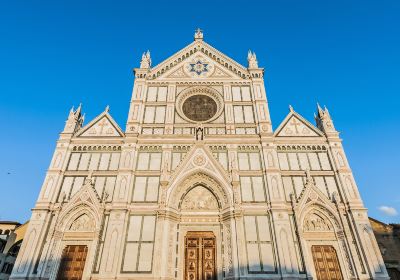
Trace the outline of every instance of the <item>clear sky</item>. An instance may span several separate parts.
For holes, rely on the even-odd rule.
[[[295,110],[312,122],[317,102],[327,106],[344,141],[344,146],[361,193],[370,216],[389,222],[400,222],[400,190],[399,175],[400,101],[400,1],[394,1],[217,1],[0,1],[0,115],[1,123],[0,142],[2,149],[0,163],[0,219],[15,220],[23,222],[29,218],[50,161],[58,134],[62,130],[70,107],[82,102],[87,121],[91,120],[109,104],[113,116],[124,130],[133,82],[132,68],[138,67],[142,52],[150,49],[154,66],[191,42],[196,27],[204,29],[205,41],[245,66],[248,49],[256,51],[260,66],[265,67],[265,82],[274,129],[285,118],[290,103]]]

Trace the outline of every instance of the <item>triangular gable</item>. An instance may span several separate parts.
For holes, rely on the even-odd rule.
[[[205,168],[215,173],[216,172],[220,174],[225,180],[230,181],[227,172],[207,148],[202,145],[197,145],[192,148],[180,163],[173,173],[170,179],[169,178],[170,183],[174,182],[177,177],[181,174],[186,173],[194,168]]]
[[[208,57],[204,54],[200,52],[196,52],[190,56],[184,61],[178,64],[160,76],[158,79],[191,79],[196,78],[203,79],[201,78],[230,79],[242,79],[241,77],[229,70],[220,65],[216,64],[212,59]]]
[[[111,116],[108,112],[108,110],[106,110],[85,126],[79,130],[76,136],[83,137],[123,137],[124,134],[118,125]]]
[[[91,178],[91,172],[86,179],[82,187],[73,195],[69,201],[62,205],[62,208],[59,215],[59,221],[66,226],[66,222],[70,219],[66,219],[67,216],[71,216],[72,213],[78,211],[78,207],[89,208],[94,216],[97,225],[100,225],[101,210],[104,209],[104,202],[102,202],[97,192],[94,187],[94,182],[92,176]]]
[[[233,78],[240,79],[249,78],[250,76],[246,68],[227,56],[203,41],[195,41],[151,69],[147,76],[153,79],[178,78],[199,78],[203,77],[220,78]],[[207,75],[190,75],[194,72],[187,71],[188,64],[195,63],[199,61],[198,57],[202,57],[200,61],[206,64],[208,63],[213,69],[208,70]]]
[[[313,203],[317,202],[322,205],[325,205],[328,209],[332,207],[333,207],[333,203],[315,184],[314,180],[311,176],[308,170],[307,169],[306,183],[302,191],[299,196],[296,200],[296,208],[299,209],[304,209],[309,203]]]
[[[319,129],[314,126],[308,121],[293,110],[291,109],[290,113],[286,117],[276,130],[274,134],[275,137],[320,137],[324,135]]]

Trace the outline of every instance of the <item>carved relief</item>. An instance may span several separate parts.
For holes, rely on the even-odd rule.
[[[215,67],[215,71],[214,72],[212,76],[211,74],[211,77],[220,78],[229,78],[230,76],[221,69],[217,67]]]
[[[111,122],[107,117],[103,117],[103,118],[92,125],[93,126],[86,131],[82,132],[81,136],[120,136],[120,134]]]
[[[306,231],[333,231],[333,227],[331,223],[319,215],[315,213],[311,213],[305,218],[304,223],[303,230]]]
[[[320,136],[310,128],[308,126],[306,123],[294,116],[292,116],[280,130],[277,135],[278,136]]]
[[[232,275],[233,273],[233,267],[232,252],[231,227],[229,222],[228,222],[224,224],[224,234],[226,235],[225,250],[225,260],[224,269],[226,274],[228,275]]]
[[[189,76],[187,75],[186,75],[182,67],[181,67],[168,76],[168,78],[186,78]]]
[[[198,166],[201,166],[205,164],[206,160],[204,156],[202,155],[198,155],[194,157],[193,163]]]
[[[69,229],[71,231],[93,231],[95,227],[94,221],[86,214],[84,214],[80,216],[74,221],[73,221]]]
[[[181,209],[184,210],[211,210],[218,209],[218,203],[214,195],[206,188],[202,186],[197,186],[188,192],[184,198],[181,204]]]
[[[225,204],[229,202],[228,197],[224,190],[214,179],[203,173],[198,173],[191,176],[181,183],[169,197],[170,201],[170,205],[178,208],[179,201],[185,191],[201,184],[206,186],[213,190],[213,191],[218,197],[219,202]]]

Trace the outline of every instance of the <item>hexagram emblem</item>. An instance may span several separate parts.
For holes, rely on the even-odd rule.
[[[198,61],[194,63],[190,63],[190,72],[194,72],[198,75],[200,75],[204,72],[208,72],[208,63],[205,63],[200,60],[198,60]]]
[[[213,73],[214,72],[214,68],[213,63],[211,63],[204,58],[200,56],[197,56],[188,62],[184,68],[185,72],[189,75],[193,77],[207,77]]]

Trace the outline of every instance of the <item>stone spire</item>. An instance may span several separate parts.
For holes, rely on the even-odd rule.
[[[258,63],[255,52],[252,52],[250,49],[248,52],[248,58],[247,56],[248,64],[248,68],[251,69],[257,69],[258,67]]]
[[[82,111],[82,105],[81,103],[75,111],[73,106],[69,113],[64,129],[62,133],[69,133],[73,134],[74,133],[79,129],[81,128],[84,120],[84,116],[81,111]]]
[[[203,36],[203,31],[199,28],[197,28],[196,32],[195,30],[194,39],[195,41],[199,40],[203,40],[204,34]]]
[[[317,114],[314,115],[317,125],[318,128],[322,131],[328,136],[338,136],[338,133],[334,127],[332,119],[326,106],[325,106],[323,110],[320,105],[317,102]]]
[[[140,68],[144,69],[148,69],[151,68],[151,61],[150,52],[148,49],[146,53],[145,51],[142,55],[142,58],[140,64]]]

